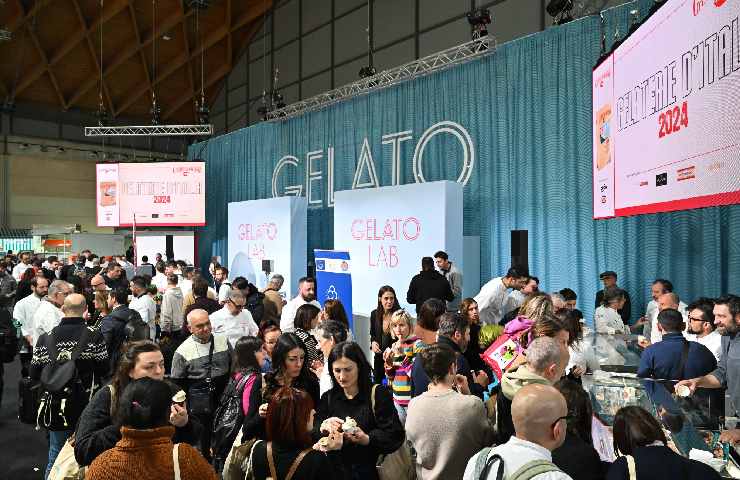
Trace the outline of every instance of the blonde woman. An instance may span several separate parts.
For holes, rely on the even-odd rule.
[[[412,335],[413,327],[413,319],[405,310],[401,309],[393,313],[390,323],[391,335],[395,342],[392,346],[384,351],[383,356],[385,364],[385,372],[393,394],[394,401],[401,423],[405,423],[406,411],[412,395],[410,379],[410,374],[414,359],[423,346],[419,338]]]

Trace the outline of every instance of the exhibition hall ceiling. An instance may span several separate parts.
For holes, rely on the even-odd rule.
[[[153,93],[160,107],[162,123],[192,123],[196,121],[195,101],[199,99],[202,84],[208,105],[212,103],[223,82],[262,24],[264,15],[272,6],[273,0],[217,0],[211,1],[153,0],[6,0],[0,3],[0,27],[10,33],[10,40],[0,42],[0,100],[50,105],[63,111],[76,110],[97,111],[100,102],[102,61],[102,101],[110,119],[120,117],[150,119]],[[203,3],[205,8],[195,9],[189,5]]]

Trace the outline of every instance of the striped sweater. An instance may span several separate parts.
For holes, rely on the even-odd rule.
[[[386,375],[392,388],[393,397],[396,404],[406,407],[412,398],[410,374],[416,354],[427,346],[417,337],[410,337],[401,341],[400,346],[400,351],[393,345],[394,353],[393,362],[391,367],[386,367]]]

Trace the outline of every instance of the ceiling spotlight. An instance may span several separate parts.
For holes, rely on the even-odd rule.
[[[572,12],[574,4],[572,0],[550,0],[546,7],[547,13],[554,18],[554,25],[561,25],[573,20]]]
[[[43,153],[47,153],[48,151],[48,147],[45,145],[40,145],[39,148],[40,152]]]
[[[467,13],[467,19],[472,28],[472,39],[477,40],[488,35],[488,30],[487,25],[491,24],[492,21],[489,9],[476,9]]]
[[[210,5],[211,1],[209,0],[187,0],[187,3],[191,9],[196,8],[203,10],[208,8]]]
[[[67,151],[63,148],[65,147],[58,146],[60,147],[57,147],[57,154],[63,154]]]
[[[162,36],[162,40],[168,41],[172,39],[171,38],[169,35],[165,34]]]
[[[96,151],[92,151],[88,152],[88,157],[92,159],[97,159],[98,157],[98,152]]]
[[[23,144],[19,144],[18,149],[21,150],[25,150],[29,149],[29,144],[25,143],[21,143]]]

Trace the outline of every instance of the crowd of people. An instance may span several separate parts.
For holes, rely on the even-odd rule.
[[[597,293],[592,328],[577,308],[578,297],[570,287],[551,293],[540,292],[538,279],[517,266],[486,283],[474,298],[462,298],[463,275],[444,251],[422,259],[422,271],[410,281],[405,299],[416,311],[402,309],[394,287],[381,285],[369,323],[370,345],[359,345],[340,299],[317,303],[315,279],[300,278],[296,297],[286,299],[280,294],[284,278],[274,273],[262,292],[244,277],[231,278],[228,270],[214,259],[204,273],[180,261],[142,258],[135,267],[132,257],[100,258],[88,250],[64,260],[25,253],[6,256],[0,264],[0,329],[8,323],[18,330],[17,354],[23,379],[18,416],[48,432],[49,452],[45,478],[60,478],[72,471],[89,479],[162,478],[289,479],[563,479],[720,478],[713,468],[675,453],[659,417],[637,406],[625,406],[615,415],[612,431],[616,461],[604,460],[592,437],[594,422],[599,422],[581,378],[601,367],[583,338],[584,332],[610,336],[637,334],[642,354],[637,376],[682,385],[696,395],[714,395],[726,389],[732,405],[740,405],[740,370],[737,333],[740,322],[740,297],[700,298],[686,306],[666,279],[655,280],[645,316],[633,319],[629,294],[617,286],[615,272],[603,272],[604,289]],[[501,333],[519,347],[501,373],[484,361],[481,338],[488,325],[501,325]],[[721,439],[731,445],[740,441],[740,429],[723,431]]]

